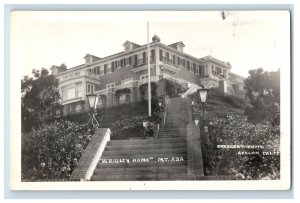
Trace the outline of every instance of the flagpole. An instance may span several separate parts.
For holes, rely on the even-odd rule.
[[[148,106],[149,118],[151,115],[151,81],[150,66],[150,52],[149,37],[149,22],[147,22],[147,49],[148,61],[147,59],[148,65]]]

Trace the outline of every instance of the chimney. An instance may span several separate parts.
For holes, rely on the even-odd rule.
[[[67,67],[64,63],[59,66],[54,65],[50,68],[52,76],[53,75],[55,75],[68,69],[67,68]]]

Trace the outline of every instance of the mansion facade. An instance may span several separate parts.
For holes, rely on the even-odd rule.
[[[150,45],[150,77],[148,74],[148,67],[147,44],[143,45],[139,45],[130,41],[126,41],[123,45],[124,51],[102,58],[89,54],[84,57],[85,63],[78,66],[67,69],[65,65],[51,67],[52,74],[56,76],[59,84],[58,87],[60,94],[63,107],[63,115],[79,112],[87,108],[86,94],[91,93],[96,93],[99,97],[98,108],[110,107],[122,103],[139,101],[144,99],[141,93],[141,86],[147,87],[148,76],[152,82],[156,84],[156,96],[168,95],[166,88],[166,80],[177,83],[186,87],[187,92],[201,87],[216,88],[220,91],[226,94],[243,95],[244,89],[244,78],[235,74],[230,71],[231,67],[230,63],[221,61],[211,56],[200,58],[187,54],[183,51],[185,46],[182,41],[167,45],[161,43],[159,37],[155,34]]]

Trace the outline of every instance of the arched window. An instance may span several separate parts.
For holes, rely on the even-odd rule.
[[[119,98],[119,103],[122,104],[126,103],[126,94],[121,94]]]

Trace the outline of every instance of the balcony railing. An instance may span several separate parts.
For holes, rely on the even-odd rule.
[[[114,87],[115,90],[119,89],[128,88],[132,88],[133,86],[133,81],[132,83],[126,84],[122,84]]]
[[[165,57],[162,57],[161,63],[162,62],[166,64],[172,65],[178,67],[176,66],[180,66],[175,63],[177,62],[173,60],[173,59]]]
[[[141,79],[138,81],[139,85],[144,84],[148,82],[148,78],[144,79]],[[159,79],[159,77],[157,76],[152,76],[150,79],[151,82],[157,82]]]
[[[146,58],[144,62],[144,59],[139,59],[138,58],[137,63],[135,67],[141,67],[139,66],[147,65],[148,61],[148,58]],[[150,60],[150,64],[154,64],[155,62],[155,60],[151,58]]]
[[[100,79],[100,75],[98,74],[96,74],[92,72],[88,71],[84,71],[84,76],[86,76],[93,79],[99,80]]]
[[[62,78],[60,82],[66,81],[69,80],[80,77],[85,76],[89,77],[90,78],[98,80],[100,79],[100,75],[89,71],[80,71],[82,72],[78,72],[70,74],[69,74],[63,77]]]

